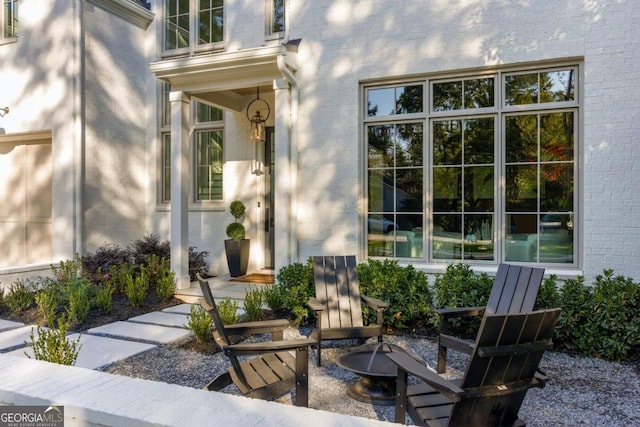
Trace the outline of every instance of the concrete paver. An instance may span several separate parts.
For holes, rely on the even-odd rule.
[[[69,340],[76,341],[80,337],[79,341],[82,346],[79,351],[75,366],[91,369],[97,369],[156,347],[156,345],[98,336],[83,334],[81,335],[76,333],[68,336]],[[19,357],[26,357],[25,352],[32,358],[34,358],[32,347],[27,348],[23,348],[6,353],[7,355]]]
[[[0,332],[12,329],[15,329],[19,327],[24,326],[24,323],[0,319]]]
[[[169,313],[183,314],[188,315],[190,312],[191,306],[194,304],[183,303],[185,304],[181,304],[163,309],[162,312]]]
[[[1,332],[0,333],[0,351],[6,351],[25,346],[25,341],[30,342],[30,336],[33,327],[34,336],[37,340],[37,328],[34,326],[24,326],[17,328]]]
[[[165,344],[180,340],[188,337],[190,332],[184,329],[178,328],[155,325],[130,322],[123,321],[119,321],[98,327],[89,329],[86,334],[104,335],[127,338],[140,341]]]
[[[188,314],[175,313],[169,312],[160,312],[151,312],[128,319],[129,322],[133,322],[173,327],[181,328],[188,323]]]

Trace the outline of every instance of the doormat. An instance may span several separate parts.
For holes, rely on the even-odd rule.
[[[243,276],[231,278],[230,281],[243,282],[255,283],[260,284],[272,284],[275,282],[274,275],[270,274],[255,273],[249,274]]]

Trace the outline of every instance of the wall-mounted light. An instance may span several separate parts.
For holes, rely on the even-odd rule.
[[[258,142],[265,142],[266,140],[265,124],[270,115],[270,108],[268,103],[259,97],[259,88],[258,86],[256,99],[252,100],[247,107],[246,113],[251,125],[250,136],[251,141]]]
[[[0,117],[4,117],[5,115],[9,113],[10,110],[9,107],[3,107],[5,108],[0,108]]]

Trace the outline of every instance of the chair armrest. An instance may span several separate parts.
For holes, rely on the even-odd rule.
[[[389,303],[375,298],[363,295],[361,295],[361,298],[364,303],[371,308],[376,310],[381,309],[387,308],[389,305]]]
[[[236,356],[241,355],[252,355],[268,353],[279,351],[294,350],[303,347],[308,347],[315,344],[315,340],[307,338],[301,338],[301,339],[274,341],[255,343],[242,343],[225,346],[224,351],[226,355]]]
[[[387,353],[387,357],[398,366],[398,369],[418,378],[430,385],[434,389],[445,396],[452,401],[459,401],[466,391],[450,381],[446,380],[430,370],[427,366],[419,362],[407,353],[401,352],[393,352]]]
[[[255,322],[246,322],[229,325],[225,325],[224,330],[230,335],[251,335],[255,334],[281,332],[290,324],[286,319],[277,319],[275,320],[271,320]]]
[[[441,317],[448,318],[464,317],[477,316],[483,315],[485,308],[484,306],[482,307],[467,307],[445,308],[435,308],[432,310],[441,316]]]
[[[321,303],[316,297],[310,297],[308,301],[308,306],[313,310],[317,312],[320,311],[324,311],[326,308],[325,304]]]

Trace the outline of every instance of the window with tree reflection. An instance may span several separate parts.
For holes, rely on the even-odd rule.
[[[368,244],[368,256],[415,258],[428,262],[459,260],[476,263],[493,263],[505,261],[575,266],[577,195],[576,131],[579,106],[576,79],[578,66],[560,68],[522,71],[513,70],[475,77],[427,79],[422,84],[412,83],[366,88],[365,120],[367,154]],[[423,87],[429,88],[428,101],[425,105]],[[402,119],[410,114],[411,121]]]

